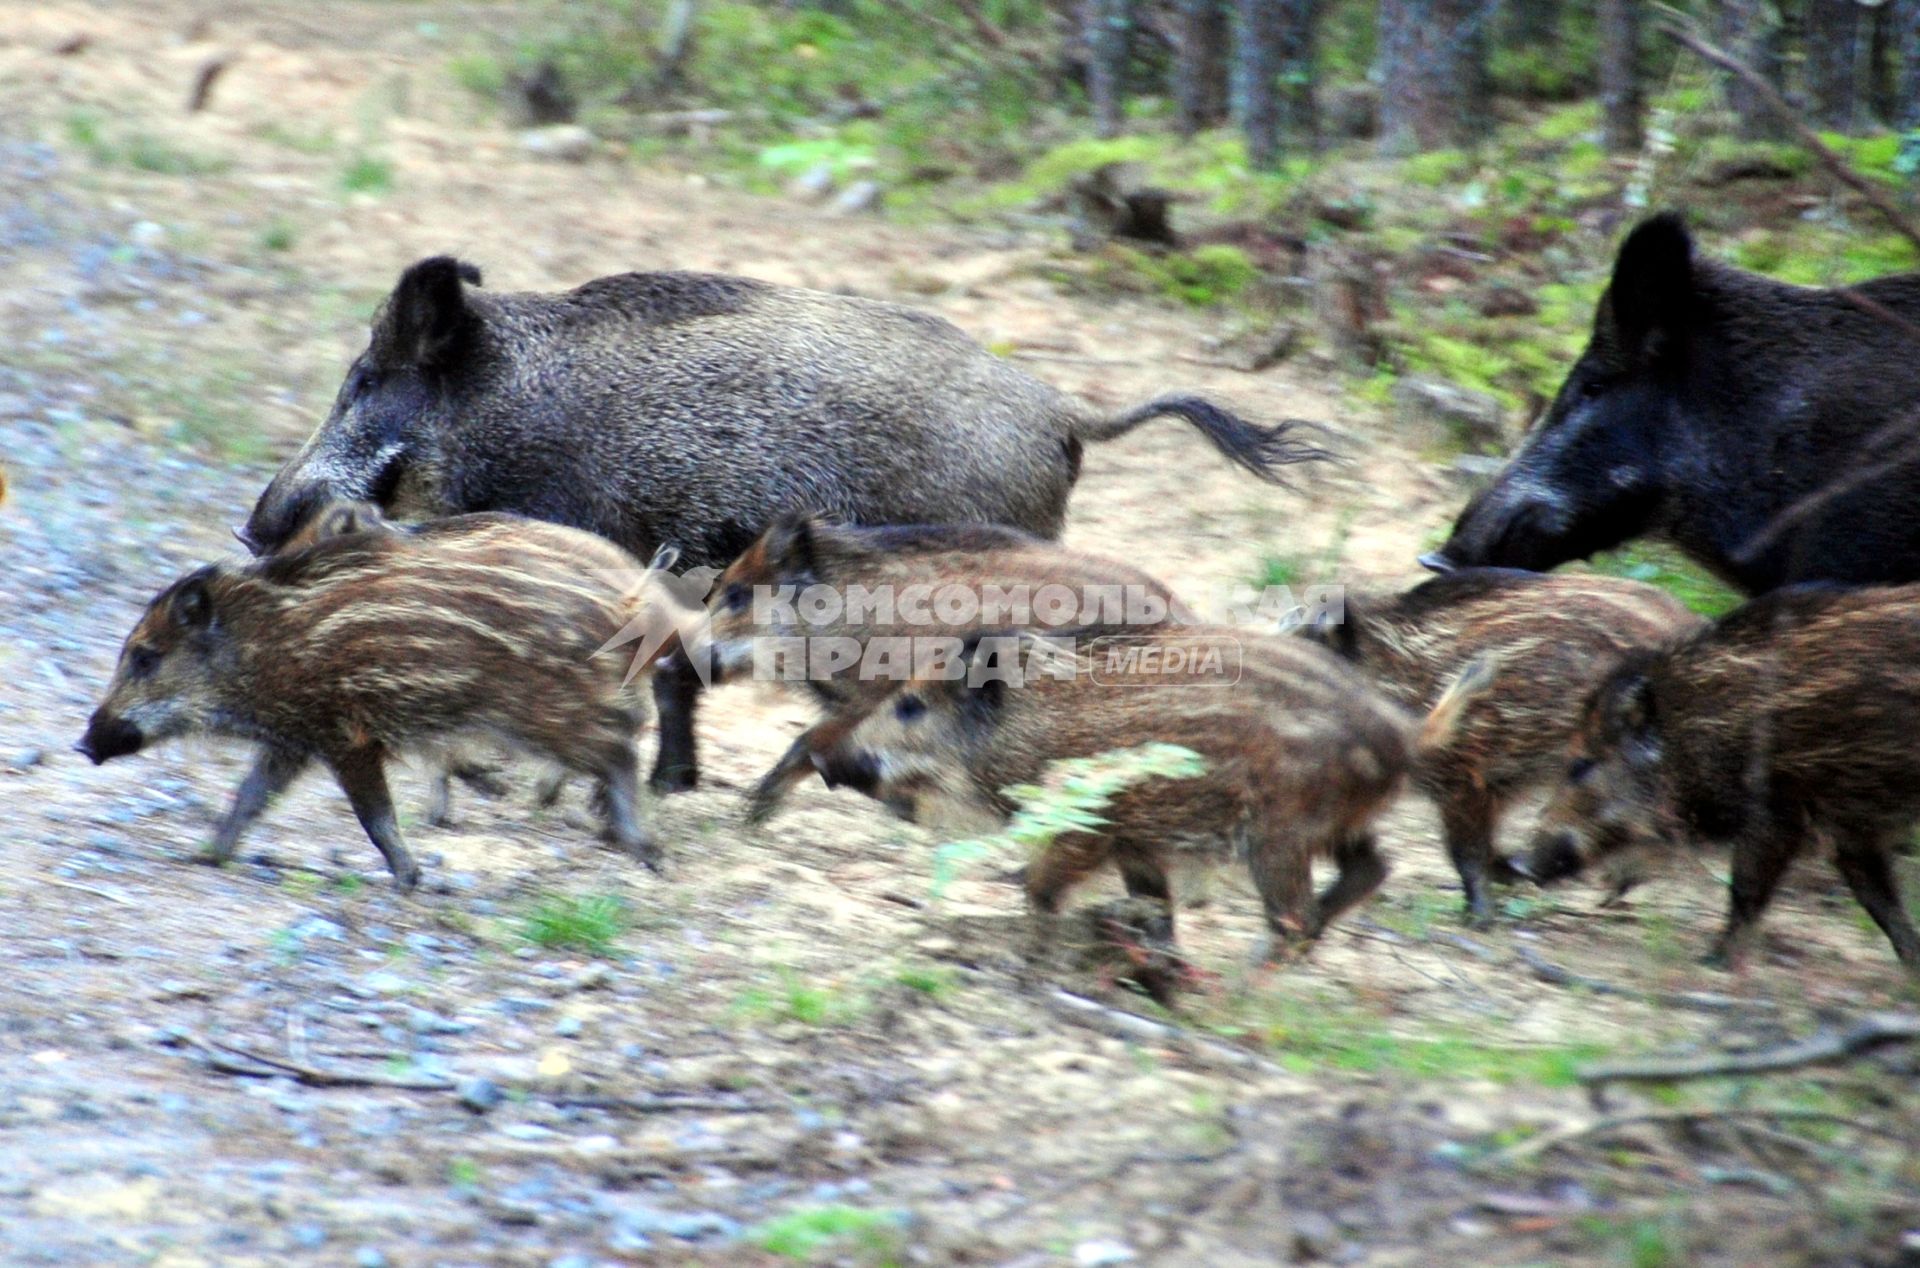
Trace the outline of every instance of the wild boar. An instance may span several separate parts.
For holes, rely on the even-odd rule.
[[[405,533],[383,528],[346,534],[248,564],[210,564],[176,581],[154,598],[126,641],[107,692],[76,749],[98,764],[173,737],[204,731],[258,742],[263,750],[206,852],[209,862],[228,859],[244,829],[316,758],[330,768],[403,891],[420,876],[394,815],[383,767],[390,756],[465,734],[488,733],[532,750],[602,782],[612,838],[632,856],[657,867],[658,850],[638,820],[635,738],[647,718],[644,695],[628,681],[628,658],[594,654],[623,630],[672,618],[657,609],[651,574],[622,550],[592,535],[514,516],[487,514],[445,520]]]
[[[1346,596],[1343,621],[1305,627],[1304,631],[1352,662],[1388,697],[1416,712],[1428,712],[1465,666],[1479,659],[1491,666],[1490,683],[1464,710],[1451,740],[1427,754],[1414,770],[1414,782],[1438,808],[1449,854],[1461,878],[1468,921],[1483,926],[1494,918],[1488,881],[1510,879],[1513,871],[1493,847],[1499,821],[1513,799],[1533,787],[1556,780],[1565,768],[1565,749],[1578,720],[1578,705],[1615,659],[1632,648],[1657,645],[1704,623],[1668,593],[1643,583],[1601,576],[1545,575],[1505,569],[1462,569],[1390,597]]]
[[[1815,840],[1831,842],[1840,874],[1909,969],[1920,973],[1920,939],[1901,903],[1891,865],[1892,848],[1920,816],[1920,753],[1913,742],[1920,713],[1920,586],[1850,589],[1811,586],[1786,588],[1749,602],[1712,625],[1665,647],[1630,652],[1593,693],[1583,709],[1564,780],[1543,814],[1522,871],[1544,882],[1573,874],[1598,859],[1677,836],[1733,845],[1729,915],[1707,964],[1733,968],[1785,870]]]
[[[1019,529],[997,525],[932,525],[861,527],[827,523],[816,516],[788,512],[723,572],[712,588],[705,641],[693,654],[703,656],[714,683],[758,671],[795,678],[827,708],[838,709],[866,694],[885,692],[912,675],[915,660],[989,629],[1078,626],[1101,618],[1144,630],[1168,621],[1192,621],[1192,614],[1154,577],[1129,565],[1071,550]],[[804,743],[798,741],[751,795],[749,820],[768,818],[791,783],[811,772]]]
[[[1643,222],[1626,237],[1594,319],[1592,338],[1551,405],[1495,480],[1467,504],[1445,545],[1421,561],[1437,569],[1488,564],[1543,570],[1648,533],[1663,537],[1749,595],[1795,581],[1890,582],[1920,580],[1920,521],[1907,510],[1920,498],[1920,464],[1911,448],[1920,406],[1920,275],[1896,275],[1831,290],[1788,285],[1699,256],[1681,217],[1666,213]]]
[[[1206,772],[1175,786],[1152,780],[1123,792],[1102,812],[1103,826],[1060,834],[1026,870],[1026,894],[1038,913],[1055,914],[1068,890],[1112,860],[1130,896],[1172,903],[1169,865],[1183,856],[1247,859],[1272,934],[1285,948],[1308,944],[1342,912],[1371,894],[1388,872],[1369,825],[1396,794],[1417,754],[1442,746],[1485,673],[1478,665],[1444,696],[1423,724],[1383,697],[1338,658],[1307,641],[1194,625],[1140,633],[1123,627],[1043,634],[988,635],[971,642],[955,661],[829,719],[811,732],[812,757],[830,784],[854,787],[914,821],[973,828],[978,817],[1002,823],[1012,810],[1007,788],[1036,781],[1050,762],[1158,742],[1185,746],[1206,760]],[[1312,889],[1311,863],[1331,858],[1340,874],[1316,899]]]
[[[784,511],[809,510],[854,523],[1001,523],[1056,537],[1086,444],[1117,438],[1156,416],[1175,415],[1193,424],[1228,458],[1260,477],[1277,481],[1287,465],[1322,455],[1289,424],[1259,428],[1196,396],[1165,396],[1111,415],[1032,378],[936,316],[899,305],[699,273],[638,273],[599,278],[565,294],[487,293],[474,266],[442,255],[408,267],[374,319],[369,346],[354,360],[328,417],[269,484],[240,535],[257,552],[275,549],[318,501],[368,499],[398,519],[504,509],[597,533],[643,557],[670,543],[688,568],[724,568]],[[692,787],[696,777],[692,720],[697,678],[677,671],[656,678],[662,736],[655,786]]]

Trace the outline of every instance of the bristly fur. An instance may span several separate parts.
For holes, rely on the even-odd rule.
[[[1343,625],[1308,632],[1350,659],[1389,696],[1412,710],[1433,710],[1450,682],[1478,657],[1488,661],[1491,682],[1464,710],[1453,738],[1422,758],[1415,780],[1438,806],[1450,855],[1461,878],[1468,915],[1475,923],[1488,923],[1494,914],[1487,881],[1506,878],[1507,862],[1495,851],[1495,835],[1506,808],[1521,792],[1560,776],[1578,716],[1578,704],[1619,657],[1639,647],[1655,646],[1705,624],[1669,594],[1646,584],[1601,576],[1549,575],[1502,569],[1464,569],[1426,581],[1396,596],[1351,596]]]

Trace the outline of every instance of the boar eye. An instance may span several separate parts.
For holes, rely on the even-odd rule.
[[[729,611],[737,614],[745,612],[750,607],[751,593],[745,583],[735,582],[728,585],[725,594],[725,605]]]
[[[1585,781],[1595,768],[1595,763],[1591,759],[1581,758],[1572,762],[1567,771],[1567,778],[1568,782],[1577,784]]]
[[[152,674],[158,667],[161,657],[158,651],[148,646],[137,646],[129,653],[129,667],[130,675],[135,678],[144,678]]]
[[[1601,395],[1607,390],[1608,384],[1603,378],[1589,378],[1580,385],[1579,393],[1583,399],[1594,399]]]
[[[895,711],[897,718],[904,723],[910,723],[924,716],[927,711],[926,702],[916,695],[905,695],[896,702]]]

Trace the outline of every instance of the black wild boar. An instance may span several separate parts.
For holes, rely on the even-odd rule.
[[[1247,860],[1272,933],[1284,945],[1310,943],[1339,914],[1371,894],[1387,874],[1369,825],[1396,794],[1416,755],[1445,743],[1464,703],[1481,684],[1477,669],[1446,693],[1423,725],[1374,690],[1338,658],[1304,641],[1221,627],[1171,626],[1143,634],[1123,628],[985,636],[970,643],[955,664],[830,718],[810,732],[812,758],[829,782],[874,796],[905,817],[937,826],[1003,822],[1012,809],[1005,788],[1035,781],[1050,762],[1158,742],[1185,746],[1206,759],[1205,774],[1173,785],[1153,780],[1121,793],[1103,813],[1103,827],[1062,833],[1026,870],[1027,897],[1040,913],[1053,915],[1070,889],[1111,860],[1131,896],[1171,903],[1169,865],[1183,855]],[[1318,857],[1332,859],[1340,874],[1316,899],[1310,864]],[[1000,676],[1012,664],[1024,667],[1016,682]]]
[[[1595,316],[1592,339],[1547,411],[1491,485],[1468,502],[1445,545],[1421,561],[1436,569],[1487,564],[1543,570],[1645,534],[1660,535],[1749,595],[1797,580],[1880,582],[1920,580],[1920,521],[1907,510],[1920,498],[1920,455],[1910,452],[1920,419],[1920,275],[1889,276],[1846,288],[1818,289],[1783,284],[1697,255],[1681,218],[1668,213],[1643,222],[1626,238]]]
[[[229,858],[244,828],[316,757],[331,769],[402,890],[414,887],[419,873],[396,822],[384,773],[387,757],[468,733],[490,733],[601,780],[613,839],[635,857],[655,866],[658,851],[637,818],[636,735],[646,720],[646,700],[628,676],[628,657],[594,653],[629,627],[673,620],[659,609],[652,575],[622,550],[592,535],[514,516],[487,514],[446,519],[407,533],[381,528],[338,536],[245,565],[217,564],[198,569],[160,592],[129,636],[104,699],[76,748],[96,763],[139,751],[157,741],[201,731],[252,740],[264,748],[206,854],[212,862]]]
[[[1417,712],[1426,712],[1467,665],[1481,659],[1493,669],[1489,685],[1464,710],[1451,740],[1428,753],[1415,769],[1414,782],[1438,807],[1450,856],[1460,875],[1469,921],[1486,925],[1494,915],[1487,881],[1509,879],[1510,867],[1493,849],[1498,822],[1513,798],[1536,785],[1556,780],[1565,769],[1565,749],[1578,719],[1578,705],[1615,659],[1632,648],[1658,645],[1703,623],[1685,605],[1651,585],[1601,576],[1547,575],[1504,569],[1463,569],[1390,597],[1347,596],[1343,622],[1307,627],[1304,631],[1355,663],[1388,697]]]
[[[1191,621],[1191,615],[1160,581],[1129,565],[1075,551],[1018,529],[999,525],[931,525],[864,527],[831,524],[802,513],[787,513],[729,566],[713,585],[705,643],[693,653],[704,656],[716,683],[760,667],[783,675],[804,673],[804,686],[828,709],[844,707],[863,695],[886,692],[912,674],[914,658],[988,629],[1083,625],[1092,620],[1126,621],[1143,630],[1168,621]],[[810,772],[804,742],[797,742],[751,796],[750,820],[764,821],[796,778]],[[772,653],[791,643],[784,660]]]
[[[1900,902],[1890,860],[1893,847],[1920,817],[1920,753],[1914,743],[1920,715],[1920,586],[1876,588],[1790,587],[1756,599],[1703,630],[1663,648],[1630,652],[1588,699],[1570,750],[1571,766],[1541,820],[1523,871],[1541,881],[1557,879],[1625,849],[1682,835],[1733,844],[1729,916],[1708,963],[1731,968],[1789,864],[1815,840],[1831,842],[1839,872],[1908,968],[1920,973],[1920,939]]]
[[[1186,418],[1231,460],[1265,479],[1318,452],[1288,426],[1256,427],[1195,396],[1162,397],[1111,416],[1030,377],[935,316],[899,305],[788,288],[736,277],[680,273],[628,274],[597,279],[565,294],[487,293],[472,265],[438,256],[409,267],[374,319],[369,347],[352,364],[328,418],[264,490],[241,535],[256,552],[274,549],[319,501],[366,498],[399,519],[504,509],[597,533],[643,557],[672,544],[688,568],[723,568],[785,510],[810,510],[855,523],[1004,523],[1048,537],[1058,535],[1085,444],[1113,439],[1162,414]],[[695,777],[691,712],[698,681],[688,672],[662,673],[655,682],[663,741],[653,777],[661,788],[691,787]]]

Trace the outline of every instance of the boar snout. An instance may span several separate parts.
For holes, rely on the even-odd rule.
[[[95,713],[91,719],[84,735],[74,746],[75,750],[97,765],[116,757],[133,754],[144,746],[145,737],[138,726],[121,718]]]
[[[864,751],[846,752],[837,750],[827,754],[815,754],[811,760],[829,789],[846,787],[869,797],[877,797],[880,791],[881,775],[878,763],[872,754]]]
[[[1537,840],[1527,856],[1511,860],[1512,868],[1524,878],[1543,885],[1572,876],[1582,870],[1584,863],[1576,836],[1571,831],[1560,831]]]
[[[1572,529],[1572,516],[1565,500],[1546,488],[1497,484],[1474,499],[1461,514],[1448,541],[1440,549],[1421,557],[1420,564],[1439,573],[1462,567],[1496,566],[1543,572],[1572,557],[1566,541]]]

